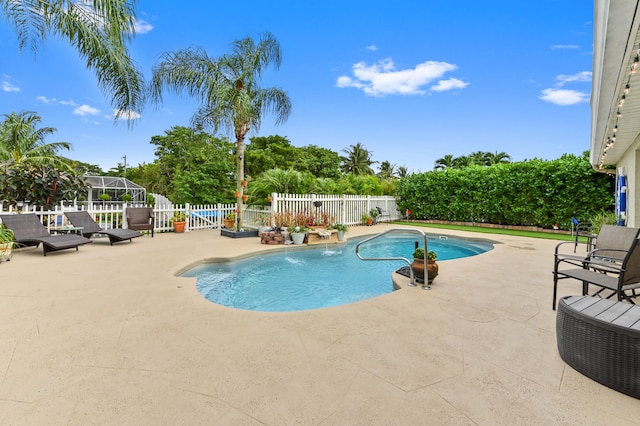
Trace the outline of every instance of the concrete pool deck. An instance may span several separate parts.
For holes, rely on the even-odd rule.
[[[553,251],[558,241],[421,228],[430,233],[488,239],[497,242],[494,250],[471,258],[438,262],[441,270],[430,292],[411,286],[374,299],[343,306],[293,313],[261,313],[226,308],[207,301],[195,290],[195,279],[174,276],[177,271],[206,258],[231,257],[278,247],[261,245],[258,238],[233,239],[220,236],[217,230],[149,235],[110,247],[104,237],[75,251],[67,250],[42,256],[42,248],[16,251],[11,261],[0,263],[0,425],[187,425],[208,424],[233,425],[457,425],[640,424],[640,401],[602,386],[565,365],[558,354],[555,337],[555,311],[551,310]],[[348,237],[386,230],[396,225],[351,228]],[[581,284],[560,281],[559,295],[580,294]]]

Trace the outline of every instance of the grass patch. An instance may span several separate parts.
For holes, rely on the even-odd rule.
[[[574,241],[575,237],[571,235],[542,232],[520,230],[516,230],[500,228],[491,228],[459,225],[447,224],[441,224],[418,222],[411,222],[395,221],[394,224],[405,225],[410,225],[420,227],[455,230],[480,233],[517,236],[555,240],[564,241]],[[583,241],[586,242],[586,237]]]

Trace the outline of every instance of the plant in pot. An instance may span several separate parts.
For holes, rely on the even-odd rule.
[[[173,216],[172,215],[171,222],[172,222],[174,227],[174,231],[177,233],[182,233],[185,231],[186,221],[186,212],[176,211]]]
[[[223,220],[225,228],[230,229],[234,228],[236,220],[236,213],[234,212],[230,212],[225,215],[225,216]]]
[[[12,230],[7,228],[3,225],[0,225],[0,261],[10,261],[12,254],[12,250],[15,244],[14,241],[14,235]]]
[[[308,229],[304,226],[296,225],[298,226],[292,226],[288,228],[289,233],[294,244],[303,244]]]
[[[424,249],[417,247],[413,253],[413,262],[411,265],[415,278],[419,279],[424,281],[424,261],[425,253]],[[438,274],[439,267],[437,263],[436,264],[437,254],[433,251],[428,251],[427,258],[427,282],[432,283],[435,278]]]
[[[366,213],[362,213],[361,217],[361,221],[363,225],[371,226],[373,222],[373,218],[369,214],[369,213],[364,212]]]
[[[379,211],[375,208],[374,208],[370,210],[369,215],[372,219],[372,224],[375,224],[377,221],[377,216],[379,215]]]
[[[345,241],[346,238],[345,235],[348,230],[348,228],[345,224],[337,223],[331,226],[331,228],[338,231],[338,241]]]

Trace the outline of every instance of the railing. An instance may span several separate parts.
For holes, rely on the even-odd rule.
[[[273,193],[271,206],[258,206],[246,205],[241,213],[242,227],[255,228],[261,225],[269,225],[269,219],[273,213],[288,211],[293,212],[303,212],[331,218],[333,223],[341,223],[348,226],[361,224],[361,215],[379,207],[389,213],[388,221],[401,219],[394,197],[386,196],[291,194],[281,194]],[[112,202],[74,203],[57,204],[53,209],[24,205],[17,208],[10,206],[7,209],[9,213],[26,212],[38,214],[42,219],[42,223],[50,229],[56,227],[68,225],[64,211],[88,211],[102,227],[107,229],[126,228],[126,220],[123,219],[126,207],[142,207],[144,204]],[[167,204],[163,205],[155,204],[154,208],[155,220],[155,232],[168,232],[173,230],[171,219],[175,212],[184,212],[188,218],[185,230],[221,229],[224,216],[236,210],[236,204],[186,205]],[[0,203],[0,213],[4,210]]]
[[[412,261],[404,257],[363,257],[360,253],[360,247],[367,242],[383,237],[391,233],[414,233],[422,235],[424,240],[424,251],[425,255],[423,260],[424,262],[424,283],[421,288],[424,290],[430,290],[431,288],[428,284],[427,276],[428,266],[428,239],[427,235],[424,231],[417,229],[391,229],[368,238],[358,243],[355,249],[357,257],[364,261],[382,261],[397,260],[406,262],[409,266],[410,274],[410,281],[409,286],[416,286],[415,278],[413,270],[411,267]]]
[[[363,223],[361,217],[363,213],[368,213],[377,207],[389,213],[389,217],[385,216],[389,221],[400,220],[402,216],[397,207],[396,198],[389,196],[340,195],[296,194],[284,194],[272,193],[271,209],[273,213],[286,211],[295,212],[303,212],[319,216],[323,214],[333,218],[335,223],[342,223],[349,226]]]

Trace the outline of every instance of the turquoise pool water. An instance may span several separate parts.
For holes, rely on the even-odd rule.
[[[206,299],[221,305],[242,309],[267,312],[285,312],[314,309],[345,304],[372,298],[394,291],[391,276],[392,272],[407,264],[401,261],[362,261],[356,257],[355,246],[361,239],[352,239],[344,245],[319,245],[312,249],[289,246],[283,251],[266,254],[258,254],[250,258],[235,262],[198,265],[182,275],[188,277],[197,277],[197,289]],[[494,244],[485,241],[429,236],[429,249],[437,252],[441,273],[446,273],[447,265],[440,263],[447,260],[477,255],[492,249]],[[401,234],[374,240],[360,246],[360,252],[363,257],[405,257],[411,260],[416,241],[424,242],[421,236]]]

